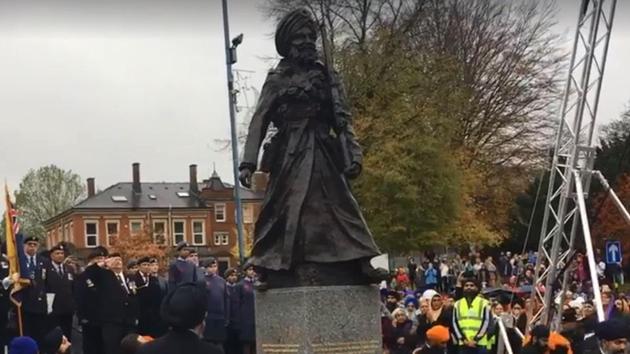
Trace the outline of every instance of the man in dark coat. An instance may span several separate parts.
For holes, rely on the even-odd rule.
[[[249,265],[245,270],[245,276],[237,286],[237,291],[238,301],[240,306],[239,317],[238,321],[240,330],[239,335],[242,351],[245,354],[254,354],[256,350],[255,335],[255,311],[254,288],[254,284],[256,280],[256,274],[253,266]]]
[[[73,283],[76,276],[74,269],[64,264],[66,253],[66,248],[63,244],[59,244],[50,249],[51,262],[48,269],[48,281],[47,279],[48,292],[56,294],[52,305],[51,326],[61,328],[63,335],[71,341],[72,329],[72,323],[75,310],[75,304],[73,296]]]
[[[205,283],[207,291],[208,303],[207,315],[205,322],[204,340],[208,341],[222,347],[227,337],[227,324],[229,313],[229,303],[228,292],[225,280],[218,275],[218,264],[215,258],[210,258],[203,263],[206,269]]]
[[[225,354],[240,354],[241,350],[239,342],[239,329],[240,301],[237,291],[238,279],[238,273],[237,269],[231,268],[226,270],[224,275],[226,280],[226,285],[229,301],[228,307],[229,311],[227,333],[227,337],[224,346]]]
[[[30,284],[22,291],[23,297],[22,308],[24,335],[32,338],[39,343],[47,333],[48,325],[48,319],[47,292],[46,285],[48,274],[48,266],[46,261],[40,256],[37,253],[39,246],[39,240],[33,236],[24,238],[24,247],[27,264],[27,269],[30,279]]]
[[[82,328],[82,345],[84,354],[103,354],[102,329],[102,322],[100,314],[100,308],[99,295],[102,290],[100,279],[103,273],[103,267],[105,267],[105,258],[108,254],[107,249],[100,247],[96,247],[88,256],[88,264],[83,273],[79,274],[75,281],[75,286],[74,295],[77,308],[77,316]]]
[[[161,319],[159,315],[160,305],[163,297],[158,278],[150,273],[152,259],[149,257],[143,257],[138,260],[139,269],[132,278],[136,286],[138,307],[138,333],[142,335],[147,335],[155,338],[163,335],[165,331],[162,325]]]
[[[101,275],[98,279],[98,286],[100,290],[99,297],[99,307],[101,310],[100,316],[102,323],[102,335],[105,354],[118,354],[121,340],[135,329],[137,325],[137,313],[136,286],[126,278],[123,272],[123,265],[121,256],[117,253],[108,255],[107,264],[108,269],[101,269]]]
[[[186,243],[180,243],[176,249],[179,253],[177,258],[170,264],[168,272],[168,288],[173,289],[182,283],[189,282],[197,282],[197,270],[195,265],[188,261],[188,258],[191,252]]]
[[[169,293],[165,298],[161,307],[161,317],[172,327],[166,335],[144,345],[138,350],[138,354],[221,354],[222,350],[214,345],[200,339],[208,303],[207,296],[207,291],[203,283],[185,283]]]

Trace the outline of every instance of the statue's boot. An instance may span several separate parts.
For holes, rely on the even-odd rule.
[[[380,267],[376,268],[371,264],[371,258],[366,258],[361,261],[361,270],[364,276],[365,276],[369,279],[371,283],[379,283],[390,278],[390,272],[385,269]]]

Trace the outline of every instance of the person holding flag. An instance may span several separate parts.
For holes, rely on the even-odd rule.
[[[23,237],[19,232],[18,212],[11,200],[8,188],[5,183],[5,224],[7,255],[9,266],[9,276],[2,281],[4,289],[10,289],[10,300],[15,307],[18,333],[20,336],[27,335],[36,340],[41,340],[45,334],[46,316],[46,302],[44,286],[46,276],[42,260],[38,260],[35,255],[39,244],[36,239]],[[26,250],[30,256],[30,263],[27,263]]]

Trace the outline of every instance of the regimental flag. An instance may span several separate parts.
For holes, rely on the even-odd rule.
[[[5,183],[5,199],[6,205],[5,224],[7,251],[7,256],[9,263],[9,276],[13,278],[17,277],[16,281],[13,285],[10,294],[11,301],[17,306],[21,306],[21,299],[19,292],[30,283],[26,262],[26,258],[23,247],[23,238],[21,234],[18,234],[20,228],[18,218],[19,212],[15,208],[11,200],[7,185]]]

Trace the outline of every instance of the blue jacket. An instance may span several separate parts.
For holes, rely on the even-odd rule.
[[[197,270],[195,265],[185,260],[179,258],[172,262],[169,267],[168,278],[168,289],[174,289],[180,284],[188,282],[195,282],[202,279],[197,279]]]

